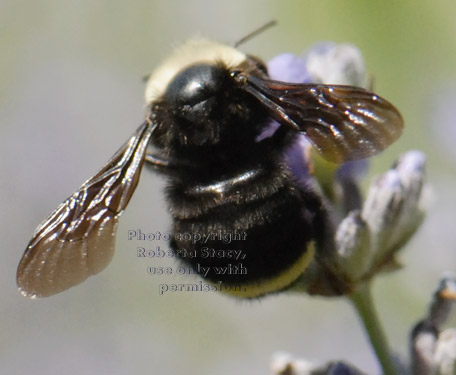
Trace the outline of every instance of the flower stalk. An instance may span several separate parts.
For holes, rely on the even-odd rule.
[[[390,347],[388,343],[383,329],[377,314],[372,298],[370,285],[368,282],[349,296],[349,298],[357,313],[360,318],[383,371],[383,375],[396,375],[398,372],[395,363],[391,354]]]

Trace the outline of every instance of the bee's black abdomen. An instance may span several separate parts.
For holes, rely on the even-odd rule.
[[[221,281],[228,284],[251,284],[274,278],[294,265],[305,253],[310,242],[315,236],[314,222],[319,219],[324,213],[320,200],[311,192],[304,192],[293,183],[293,179],[287,170],[279,164],[237,174],[235,183],[230,179],[203,186],[190,187],[186,184],[177,183],[168,188],[168,193],[174,224],[174,233],[171,245],[184,262],[188,263],[195,269],[199,271],[201,266],[209,270],[205,277],[212,282]],[[227,256],[221,250],[241,250],[241,256],[237,259]],[[193,235],[190,240],[182,238],[185,233]]]

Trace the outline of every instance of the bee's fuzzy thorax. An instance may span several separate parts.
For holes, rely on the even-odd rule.
[[[148,80],[145,92],[146,103],[149,104],[160,97],[165,91],[169,83],[176,75],[180,71],[184,68],[197,63],[213,63],[222,62],[229,67],[235,67],[245,61],[246,55],[240,51],[228,45],[215,42],[202,37],[196,37],[179,46],[170,57],[163,62],[160,66],[153,71]]]

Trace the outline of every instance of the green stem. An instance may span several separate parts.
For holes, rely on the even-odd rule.
[[[381,366],[384,375],[397,375],[397,370],[395,364],[392,358],[388,343],[385,336],[384,332],[377,315],[373,302],[370,290],[370,285],[367,284],[349,296],[351,301],[363,323],[364,327]]]

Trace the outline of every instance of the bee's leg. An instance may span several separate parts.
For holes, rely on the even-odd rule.
[[[145,160],[146,163],[152,168],[160,172],[166,172],[170,167],[170,163],[169,159],[167,159],[161,156],[149,153],[146,153]]]
[[[146,153],[145,160],[146,164],[151,168],[157,172],[165,174],[171,174],[177,172],[186,168],[188,168],[192,166],[188,163],[183,162],[179,160],[158,154]]]

